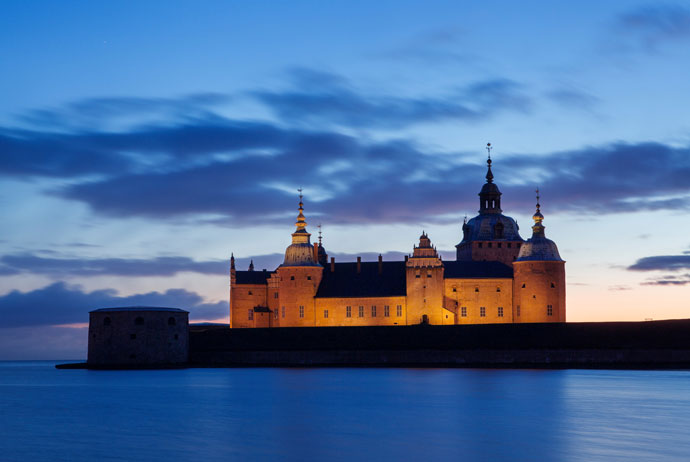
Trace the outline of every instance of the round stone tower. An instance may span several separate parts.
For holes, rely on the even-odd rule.
[[[556,245],[552,240],[545,238],[545,228],[542,223],[544,217],[540,211],[539,194],[537,189],[537,199],[536,212],[533,217],[535,223],[532,229],[534,234],[522,245],[517,259],[513,263],[514,274],[513,285],[513,315],[514,322],[566,322],[565,277],[565,261],[561,259]]]
[[[280,326],[315,326],[315,295],[322,277],[323,267],[318,261],[318,252],[310,242],[311,234],[306,231],[307,223],[303,213],[304,209],[303,196],[300,189],[299,213],[297,218],[296,229],[292,236],[292,243],[287,247],[283,264],[277,270],[279,281],[279,292]]]

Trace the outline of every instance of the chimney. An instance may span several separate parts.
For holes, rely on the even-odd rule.
[[[382,274],[382,256],[383,255],[379,254],[378,259],[378,271],[379,275]]]
[[[333,257],[331,257],[330,266],[330,271],[333,272],[335,271],[335,258]]]
[[[361,256],[358,256],[357,259],[357,272],[358,274],[361,273]]]

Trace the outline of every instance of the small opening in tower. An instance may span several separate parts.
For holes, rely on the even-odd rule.
[[[551,286],[551,288],[555,288],[555,285],[552,281]]]
[[[522,286],[523,289],[526,288],[526,284],[523,283]]]
[[[479,288],[477,286],[475,289],[475,292],[479,292]]]

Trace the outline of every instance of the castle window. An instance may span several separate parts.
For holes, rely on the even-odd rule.
[[[327,318],[328,318],[328,310],[324,310],[324,316],[322,317]]]
[[[248,291],[248,295],[253,295],[253,293],[250,289],[250,291]]]
[[[285,306],[282,306],[281,310],[281,314],[282,318],[285,318]]]
[[[494,227],[494,237],[497,239],[502,239],[504,234],[504,226],[503,224],[499,222]]]
[[[376,306],[372,306],[371,309],[371,315],[372,317],[376,317],[377,313],[376,315]]]
[[[416,278],[420,278],[421,277],[420,274],[416,274],[415,277]]]
[[[523,290],[525,287],[526,289],[526,285],[524,282],[522,285]]]
[[[521,312],[520,305],[517,305],[516,308],[516,315],[519,316],[520,316],[520,310]]]
[[[498,317],[503,317],[503,307],[498,307],[497,311]]]
[[[502,248],[502,243],[497,243],[497,247],[500,248]]]
[[[396,308],[396,313],[397,317],[402,317],[402,307],[401,305],[397,305]]]
[[[276,308],[274,311],[274,319],[276,319],[276,321],[279,317],[279,310]]]
[[[274,293],[274,299],[277,299],[279,295],[277,291],[275,292]]]
[[[547,305],[547,314],[548,316],[552,316],[553,314],[553,309],[552,305]]]
[[[467,307],[461,307],[461,316],[463,317],[467,317]]]
[[[492,248],[492,244],[490,241],[488,244],[489,249],[490,248]]]
[[[478,248],[482,248],[482,244],[483,245],[481,242],[477,244]]]
[[[427,278],[431,278],[432,276],[431,272],[427,272]]]
[[[254,312],[253,309],[249,309],[248,312],[248,320],[252,321],[254,316]]]
[[[479,292],[479,288],[477,287],[475,287],[475,292]]]
[[[136,334],[130,334],[130,339],[132,340],[136,339]]]
[[[501,292],[501,291],[500,287],[497,287],[496,290],[496,292]]]
[[[178,340],[179,339],[179,335],[177,334],[175,334],[174,337],[175,340]]]
[[[300,318],[304,318],[304,306],[299,306],[299,316]]]
[[[384,317],[388,317],[390,316],[390,312],[389,305],[385,305],[384,308]]]
[[[358,317],[364,317],[364,308],[363,306],[359,306],[358,313]]]
[[[137,317],[135,320],[135,325],[144,325],[144,319],[141,317]]]
[[[452,290],[452,292],[457,292],[457,288],[455,287],[453,287]]]
[[[551,284],[551,288],[555,288],[555,283],[552,282]]]
[[[176,325],[176,321],[174,317],[169,317],[168,321],[168,325],[170,326],[174,326]]]
[[[311,280],[311,276],[307,276],[307,280]]]
[[[111,324],[111,318],[109,317],[105,317],[103,322],[104,326],[110,326]]]
[[[519,242],[517,245],[518,250],[520,248],[521,246],[521,245]]]
[[[295,277],[293,276],[292,275],[290,279],[292,280],[295,280]]]
[[[511,243],[507,243],[507,247],[510,248],[512,248]]]
[[[480,317],[485,317],[486,315],[486,308],[484,307],[480,307]]]
[[[347,318],[351,318],[352,316],[352,311],[351,306],[346,306],[346,316]]]

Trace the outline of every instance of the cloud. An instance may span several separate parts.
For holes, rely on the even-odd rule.
[[[546,97],[557,104],[568,109],[578,109],[586,111],[591,111],[599,104],[600,99],[584,91],[573,88],[557,88],[546,93]]]
[[[147,259],[101,258],[49,258],[27,253],[23,254],[7,255],[0,257],[0,274],[17,274],[23,272],[55,276],[67,275],[74,276],[99,276],[103,275],[116,276],[172,276],[181,272],[190,272],[221,275],[228,274],[229,268],[229,261],[195,261],[186,257],[159,257]]]
[[[635,271],[657,271],[661,270],[668,271],[675,271],[687,269],[690,269],[690,254],[684,254],[682,255],[677,255],[655,256],[645,257],[640,259],[635,263],[627,268],[628,270]]]
[[[684,6],[667,4],[654,4],[640,7],[622,14],[616,19],[614,30],[621,47],[639,49],[649,53],[657,52],[661,44],[670,42],[690,39],[690,10]]]
[[[98,308],[124,306],[161,306],[181,308],[190,311],[190,319],[218,319],[228,314],[228,302],[206,303],[199,294],[182,289],[170,289],[163,293],[155,292],[125,296],[118,296],[116,291],[111,289],[85,292],[78,287],[70,286],[63,282],[57,282],[48,286],[28,292],[13,291],[0,297],[0,316],[3,328],[34,326],[50,326],[88,322],[88,312]]]
[[[476,121],[486,119],[502,111],[527,112],[531,106],[531,100],[522,90],[521,85],[508,79],[495,79],[474,83],[442,97],[408,98],[394,96],[368,95],[355,91],[347,81],[337,76],[300,70],[292,73],[294,89],[277,91],[253,91],[252,95],[273,110],[275,114],[288,123],[309,125],[313,123],[363,128],[399,128],[415,124],[451,120]]]
[[[690,274],[686,274],[682,275],[667,275],[661,276],[657,278],[651,278],[646,281],[641,283],[641,285],[656,286],[679,286],[690,285]]]

